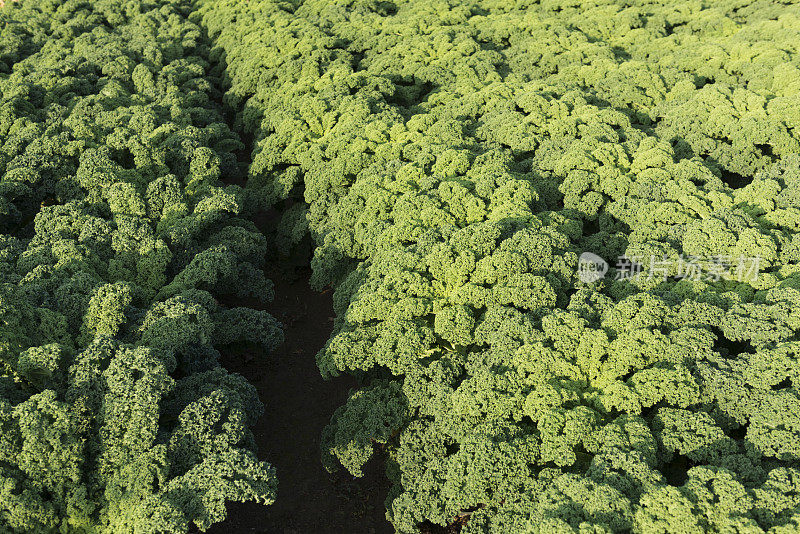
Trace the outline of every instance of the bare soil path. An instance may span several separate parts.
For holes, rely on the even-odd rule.
[[[240,373],[258,388],[266,412],[254,430],[259,448],[259,456],[276,466],[279,483],[277,502],[267,507],[251,504],[229,506],[229,520],[208,531],[214,534],[262,533],[309,534],[345,533],[360,534],[381,534],[394,532],[385,518],[384,502],[388,489],[381,462],[372,461],[362,479],[355,479],[345,472],[328,474],[321,465],[319,445],[320,434],[335,409],[343,404],[355,383],[352,378],[343,377],[330,381],[323,380],[315,363],[315,355],[330,336],[333,322],[332,295],[316,293],[308,285],[309,269],[300,269],[298,280],[290,281],[285,269],[266,273],[275,283],[275,300],[267,309],[284,324],[286,341],[274,354],[250,359],[237,357],[222,362],[228,369]]]

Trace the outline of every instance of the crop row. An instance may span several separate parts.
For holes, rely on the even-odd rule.
[[[235,152],[244,146],[225,124],[208,60],[209,44],[201,27],[188,21],[189,3],[179,0],[131,2],[66,0],[19,3],[0,10],[0,442],[0,532],[187,532],[192,523],[203,529],[225,517],[226,500],[273,502],[276,482],[273,468],[255,457],[250,427],[263,410],[253,386],[219,366],[220,349],[247,343],[269,351],[282,340],[280,325],[264,311],[219,304],[225,296],[271,298],[271,285],[262,272],[267,241],[251,222],[240,218],[241,190],[219,181],[241,173]]]
[[[462,524],[462,532],[788,532],[800,529],[800,398],[797,393],[800,289],[800,71],[798,6],[780,2],[354,1],[203,1],[197,18],[207,28],[230,80],[225,102],[240,111],[235,128],[255,139],[246,195],[266,206],[286,197],[304,201],[286,212],[279,232],[289,244],[308,229],[315,240],[314,283],[335,287],[336,327],[317,360],[324,376],[353,373],[363,382],[323,432],[323,461],[358,474],[377,447],[388,453],[388,517],[399,532],[412,533],[427,525]],[[614,265],[603,279],[586,282],[577,275],[581,254],[589,252]],[[687,276],[688,265],[703,276]]]

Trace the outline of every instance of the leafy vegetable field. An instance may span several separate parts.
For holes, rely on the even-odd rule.
[[[800,531],[800,4],[792,0],[20,0],[0,8],[0,533],[180,533],[236,524],[237,515],[304,495],[292,482],[283,498],[281,466],[296,469],[296,452],[279,438],[321,441],[321,453],[304,459],[351,480],[377,465],[387,476],[386,517],[398,533],[792,533]],[[281,346],[286,335],[302,336],[284,299],[265,273],[288,278],[310,264],[313,290],[333,293],[332,323],[320,317],[321,301],[310,295],[309,340],[330,334],[315,359],[322,377],[354,386],[325,426],[308,399],[327,403],[337,391],[279,396],[309,361],[294,361]],[[347,529],[320,517],[315,532],[368,532],[356,517]],[[270,532],[289,532],[293,526],[260,524]],[[274,430],[256,426],[265,409]]]

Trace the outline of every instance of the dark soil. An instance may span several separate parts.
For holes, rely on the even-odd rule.
[[[271,355],[247,358],[235,357],[225,358],[223,363],[229,370],[240,373],[258,388],[265,411],[254,430],[259,449],[259,456],[276,467],[278,479],[277,501],[269,507],[250,503],[229,505],[229,519],[208,531],[215,534],[264,533],[308,534],[313,533],[383,534],[394,532],[385,517],[384,501],[390,486],[384,475],[382,462],[374,461],[367,466],[364,478],[357,479],[345,472],[330,474],[322,467],[319,445],[320,435],[335,409],[343,404],[355,382],[352,378],[343,377],[328,381],[323,380],[316,365],[315,356],[331,334],[333,322],[332,297],[330,292],[319,294],[308,286],[309,269],[300,269],[295,281],[286,270],[266,273],[275,283],[275,301],[267,308],[285,327],[286,342]]]

